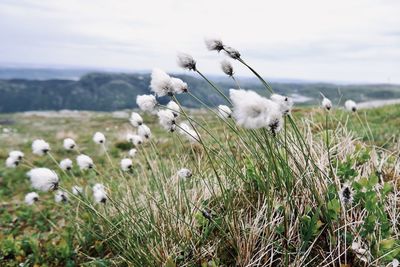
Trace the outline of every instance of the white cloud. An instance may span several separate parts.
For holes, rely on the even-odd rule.
[[[175,0],[151,1],[61,0],[57,1],[45,0],[40,1],[26,0],[21,1],[1,0],[0,5],[0,33],[2,37],[0,52],[3,62],[27,64],[88,66],[102,68],[112,68],[137,70],[150,69],[155,66],[171,71],[180,71],[174,62],[177,51],[185,51],[196,57],[202,70],[209,73],[219,73],[218,61],[223,57],[206,51],[203,42],[204,36],[219,36],[227,43],[240,50],[244,58],[268,77],[282,77],[321,80],[384,82],[390,81],[400,83],[400,1],[352,0],[321,1],[317,0],[295,1],[277,1],[249,0],[244,2],[224,0],[182,1]],[[249,75],[247,70],[238,66],[237,74]]]

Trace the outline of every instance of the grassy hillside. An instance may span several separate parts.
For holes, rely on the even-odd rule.
[[[117,212],[111,206],[96,206],[96,212],[106,217],[97,217],[94,210],[84,207],[86,202],[71,197],[71,202],[64,204],[54,203],[52,193],[41,194],[37,205],[28,206],[23,203],[24,195],[32,190],[25,174],[29,169],[24,163],[16,169],[6,169],[2,163],[0,169],[0,262],[2,266],[18,266],[21,262],[27,266],[76,266],[84,264],[95,266],[124,265],[128,260],[134,265],[145,262],[158,265],[174,266],[186,263],[204,266],[229,266],[239,253],[247,253],[248,246],[253,246],[257,252],[257,242],[273,242],[268,240],[257,240],[257,234],[252,232],[262,222],[262,218],[253,219],[253,211],[247,213],[244,203],[232,203],[231,211],[222,209],[218,204],[226,201],[217,193],[201,203],[212,211],[213,220],[208,221],[198,210],[186,211],[184,203],[193,201],[199,204],[197,199],[186,199],[184,194],[174,200],[176,188],[169,192],[171,199],[156,201],[152,192],[159,184],[153,181],[152,171],[159,170],[157,178],[163,181],[160,167],[155,163],[158,158],[166,167],[168,174],[184,166],[190,167],[195,175],[185,184],[175,184],[175,180],[167,180],[162,190],[171,190],[170,186],[187,186],[186,191],[201,190],[197,187],[204,178],[204,182],[214,176],[210,163],[206,163],[206,154],[201,146],[189,144],[179,138],[177,133],[167,133],[159,127],[155,116],[148,115],[143,118],[153,132],[153,141],[139,148],[138,156],[134,160],[134,169],[132,173],[126,174],[111,170],[105,152],[91,140],[94,132],[103,131],[107,137],[107,149],[115,166],[131,147],[125,140],[125,133],[133,130],[125,118],[115,118],[108,113],[82,113],[67,117],[51,112],[44,117],[36,115],[12,114],[0,114],[0,161],[4,162],[10,149],[19,149],[26,152],[27,163],[57,169],[51,158],[34,156],[29,152],[32,139],[43,138],[52,145],[51,153],[58,160],[67,157],[73,158],[77,155],[76,151],[68,152],[62,148],[62,140],[67,137],[73,137],[79,145],[79,150],[93,157],[99,175],[92,171],[82,172],[75,167],[72,176],[60,174],[62,181],[62,187],[68,190],[75,182],[87,188],[85,193],[90,194],[90,187],[96,182],[101,181],[109,186],[115,200],[123,201],[130,199],[126,204],[134,205],[130,196],[137,200],[145,198],[154,209],[159,208],[165,212],[145,215],[152,210],[138,209],[135,217],[152,218],[155,228],[145,228],[142,236],[136,231],[148,223],[139,221],[125,223],[118,215],[129,210]],[[335,109],[329,117],[328,126],[333,137],[332,146],[344,144],[342,138],[346,139],[347,145],[357,147],[356,152],[348,157],[362,166],[365,162],[365,151],[372,151],[366,143],[382,145],[391,151],[398,151],[400,120],[400,105],[358,112],[358,116]],[[293,116],[303,130],[309,129],[316,142],[325,136],[325,112],[318,108],[301,108],[293,112]],[[224,144],[233,153],[240,147],[226,125],[210,113],[197,111],[192,115],[217,134],[218,140],[227,140]],[[315,207],[301,207],[298,212],[305,212],[302,208],[308,210],[309,217],[303,214],[300,234],[307,240],[303,245],[310,246],[312,241],[318,241],[318,251],[325,245],[318,237],[326,227],[312,215]],[[227,197],[234,199],[235,195],[255,198],[245,200],[258,207],[257,195],[262,194],[256,180],[250,183],[253,194],[246,193],[246,187],[233,188]],[[117,237],[125,235],[110,227],[104,220],[110,220],[127,233],[133,231],[129,239],[121,239],[124,248],[120,250]],[[237,228],[236,222],[228,220],[229,224],[222,224],[230,216],[234,216],[236,211],[245,217],[243,222],[249,222],[244,229]],[[222,233],[231,227],[243,234],[234,247],[229,245],[233,241]],[[335,155],[339,167],[335,166],[335,172],[354,170],[346,165],[346,159]],[[192,218],[184,223],[196,225],[197,229],[187,228],[180,220],[174,221],[180,212]],[[246,160],[248,177],[256,177],[257,170],[251,167],[251,152]],[[349,253],[348,258],[356,267],[357,260],[354,254]],[[277,228],[276,239],[284,235],[284,228]],[[177,210],[168,210],[173,203],[181,205]],[[216,142],[202,132],[208,143]],[[125,183],[129,184],[131,192],[123,190]],[[244,254],[239,254],[243,264],[247,261]],[[331,226],[341,229],[339,220]],[[281,202],[277,210],[283,211],[285,207]],[[373,140],[369,138],[368,126],[372,132]],[[168,239],[158,239],[165,232]],[[142,254],[137,254],[142,250],[148,257],[144,259]],[[239,150],[238,158],[247,151]],[[136,260],[128,258],[130,251]],[[275,251],[277,257],[282,256],[279,251]],[[232,171],[230,179],[237,176]],[[136,241],[143,248],[135,247]],[[222,167],[224,162],[216,160]],[[310,259],[317,255],[310,254]],[[158,152],[152,151],[156,146]],[[230,241],[217,242],[225,239]],[[295,251],[294,247],[287,248]],[[310,234],[306,233],[311,228]]]

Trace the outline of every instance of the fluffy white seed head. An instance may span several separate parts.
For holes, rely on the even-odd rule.
[[[96,203],[101,203],[105,204],[107,200],[107,195],[105,191],[101,190],[98,190],[93,192],[93,196]]]
[[[142,144],[143,143],[143,139],[140,135],[132,134],[127,134],[127,141],[131,142],[133,145],[137,147],[138,146]]]
[[[232,77],[234,73],[232,64],[227,60],[223,60],[221,63],[221,68],[224,73],[229,76]]]
[[[143,120],[141,116],[137,113],[136,112],[132,112],[129,120],[131,124],[133,127],[137,127],[143,124]]]
[[[155,107],[157,103],[156,99],[154,95],[138,95],[136,99],[136,102],[139,107],[142,111],[149,112],[153,112]]]
[[[190,170],[186,168],[184,168],[180,169],[177,173],[178,177],[182,179],[190,178],[192,175],[192,174],[191,170]]]
[[[26,193],[24,200],[27,205],[31,205],[35,204],[35,202],[39,201],[39,195],[35,192],[31,192],[27,194]]]
[[[392,263],[392,267],[398,267],[400,263],[399,264],[399,260],[395,259],[393,259]]]
[[[133,149],[135,148],[131,149],[130,149],[128,153],[129,157],[133,158],[134,157],[136,156],[137,150],[138,149]]]
[[[345,102],[345,106],[346,110],[354,112],[358,111],[357,110],[357,104],[352,100],[348,100]]]
[[[231,117],[232,111],[228,106],[224,105],[219,105],[218,108],[218,112],[219,116],[223,119],[226,119]]]
[[[93,196],[96,203],[106,203],[107,197],[107,196],[104,185],[98,183],[93,186]]]
[[[77,195],[79,195],[83,193],[83,188],[79,186],[75,185],[74,186],[73,185],[71,189],[72,193],[72,194]]]
[[[130,133],[127,133],[126,136],[126,141],[130,142],[131,144],[133,142],[134,134]]]
[[[232,58],[233,59],[240,59],[241,55],[239,51],[233,48],[228,46],[224,46],[224,50],[228,56]]]
[[[279,108],[282,113],[283,114],[289,114],[293,106],[293,102],[292,98],[285,96],[277,94],[272,94],[270,98],[271,98],[271,100],[279,105]]]
[[[16,168],[19,164],[20,161],[17,159],[12,157],[8,157],[6,160],[5,164],[7,168]]]
[[[68,196],[66,192],[61,190],[58,190],[55,194],[55,202],[59,203],[62,202],[68,202]]]
[[[78,155],[76,159],[78,165],[81,170],[85,170],[93,168],[94,164],[92,159],[88,156],[83,154],[79,155]]]
[[[172,111],[173,115],[176,117],[178,117],[180,113],[180,108],[178,104],[174,101],[171,100],[167,105],[167,108]]]
[[[150,87],[153,92],[159,97],[165,96],[168,95],[172,96],[174,92],[174,89],[171,77],[165,72],[160,69],[156,68],[152,70],[151,78]]]
[[[170,110],[164,109],[159,111],[158,111],[157,115],[159,120],[160,125],[166,130],[172,132],[175,130],[175,117],[172,111]]]
[[[104,144],[106,140],[106,139],[104,134],[100,132],[96,132],[93,137],[93,141],[98,144]]]
[[[197,71],[196,70],[196,62],[192,56],[188,54],[184,53],[179,53],[177,57],[178,61],[178,65],[183,68],[189,70]]]
[[[58,188],[59,179],[56,173],[53,171],[47,168],[35,168],[31,170],[27,173],[27,174],[30,179],[31,185],[34,188],[38,190],[45,191],[53,190]]]
[[[178,78],[176,78],[172,77],[171,80],[174,92],[174,93],[179,94],[183,93],[188,92],[188,87],[187,83]]]
[[[67,138],[63,140],[63,147],[67,150],[71,150],[75,148],[76,146],[76,144],[74,140],[70,138]]]
[[[322,107],[326,109],[326,110],[330,110],[332,107],[332,103],[328,98],[324,97],[322,101]]]
[[[120,164],[121,168],[123,171],[127,171],[131,170],[133,164],[131,159],[127,158],[125,158],[121,160]]]
[[[93,191],[102,190],[104,191],[105,190],[105,186],[104,185],[100,183],[96,183],[93,187],[93,189],[92,187]]]
[[[63,159],[60,163],[59,165],[62,170],[71,170],[73,166],[73,164],[72,160],[71,160],[67,158],[65,159]]]
[[[13,158],[19,161],[23,159],[24,155],[24,153],[20,151],[15,151],[17,150],[9,152],[9,157]]]
[[[36,139],[38,140],[34,140],[32,144],[32,152],[37,155],[41,156],[46,154],[49,150],[50,152],[50,145],[48,143],[41,139]]]
[[[196,131],[187,123],[185,122],[181,122],[179,126],[179,133],[186,137],[189,141],[193,143],[201,141],[200,140],[200,138]]]
[[[274,135],[281,131],[283,124],[283,117],[281,111],[277,109],[275,110],[272,109],[268,114],[267,120],[268,126],[268,130]]]
[[[144,139],[144,140],[152,138],[151,137],[151,131],[149,127],[147,125],[143,124],[142,125],[138,127],[138,135]]]
[[[230,99],[232,100],[233,108],[233,116],[235,119],[237,124],[245,128],[250,129],[256,129],[265,127],[269,127],[268,125],[270,120],[269,115],[276,112],[279,108],[278,104],[270,100],[259,95],[253,91],[248,91],[241,89],[240,90],[234,89],[230,89]]]
[[[205,41],[206,46],[208,50],[213,51],[217,51],[219,52],[224,49],[224,45],[222,41],[220,39],[212,38],[206,38]]]

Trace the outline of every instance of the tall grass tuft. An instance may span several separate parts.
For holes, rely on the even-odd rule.
[[[133,150],[119,160],[109,154],[103,133],[96,133],[93,140],[100,144],[105,159],[101,165],[84,155],[79,156],[79,172],[61,172],[60,190],[70,192],[65,199],[76,204],[79,212],[69,211],[78,229],[77,234],[83,249],[87,240],[98,240],[115,264],[139,266],[340,266],[385,266],[400,256],[399,223],[399,188],[394,178],[399,176],[398,155],[359,140],[347,129],[346,116],[358,116],[354,101],[344,117],[336,117],[332,111],[332,103],[324,97],[323,108],[318,113],[326,118],[322,121],[302,119],[293,112],[290,97],[273,94],[273,89],[243,58],[239,51],[224,45],[220,40],[207,42],[209,50],[225,51],[230,57],[249,69],[266,88],[266,96],[243,90],[231,90],[228,96],[200,71],[200,66],[191,56],[184,54],[179,55],[179,65],[200,75],[227,102],[217,110],[207,105],[190,93],[190,86],[182,81],[174,83],[169,75],[158,69],[153,72],[152,90],[161,96],[169,97],[171,101],[166,107],[158,103],[154,96],[139,96],[137,102],[142,109],[150,114],[142,117],[136,113],[132,114],[131,122],[139,135],[128,135]],[[177,97],[178,93],[185,93],[203,106],[205,113],[194,112],[182,106]],[[158,120],[169,138],[163,139],[151,133],[146,120]],[[80,186],[91,185],[92,189],[70,191],[64,187],[65,182]],[[225,62],[222,69],[240,86],[230,64]],[[365,121],[366,135],[371,134]]]

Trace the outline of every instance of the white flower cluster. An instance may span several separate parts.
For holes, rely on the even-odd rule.
[[[32,152],[37,155],[42,156],[46,154],[50,151],[50,146],[48,143],[41,139],[36,139],[38,140],[34,140],[32,144]]]
[[[288,97],[276,94],[273,94],[270,99],[261,96],[253,91],[230,89],[230,98],[233,104],[233,116],[235,119],[237,124],[245,128],[250,129],[267,128],[274,134],[281,130],[283,122],[283,116],[291,111],[294,102]]]
[[[24,156],[24,153],[20,151],[11,151],[8,156],[5,163],[7,168],[15,168],[19,165],[22,160]]]
[[[27,173],[27,175],[30,179],[31,183],[31,186],[36,189],[41,191],[45,191],[54,190],[58,188],[59,179],[57,174],[53,171],[47,168],[34,168]]]
[[[180,79],[178,78],[169,76],[167,73],[160,69],[157,69],[157,68],[152,71],[150,87],[152,92],[153,91],[156,95],[156,96],[161,97],[168,95],[168,96],[172,96],[175,94],[180,94],[188,91],[188,85]]]
[[[93,191],[93,196],[96,203],[101,203],[105,204],[107,200],[107,194],[105,190],[105,186],[102,184],[98,183],[94,185],[92,189]]]

